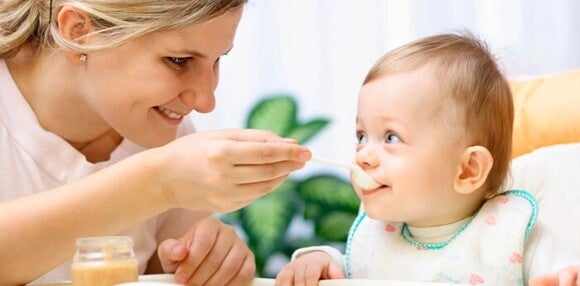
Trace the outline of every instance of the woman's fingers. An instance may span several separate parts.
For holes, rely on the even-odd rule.
[[[216,138],[225,138],[230,139],[235,141],[262,142],[266,142],[270,141],[277,142],[296,143],[295,139],[285,138],[281,137],[270,131],[257,129],[233,129],[229,130],[224,130],[211,132],[216,135]]]
[[[189,255],[180,264],[175,274],[176,280],[181,283],[185,283],[189,285],[228,285],[233,282],[240,283],[231,285],[244,285],[252,279],[255,269],[254,256],[247,246],[244,241],[239,238],[232,227],[226,225],[214,218],[210,218],[195,224],[185,237],[185,240],[189,241],[188,246]]]
[[[230,180],[237,185],[251,184],[255,183],[266,182],[287,176],[292,172],[300,169],[304,167],[305,163],[290,161],[258,165],[242,165],[234,166],[228,174]]]
[[[194,274],[195,279],[198,283],[203,281],[203,285],[244,285],[252,279],[255,271],[255,263],[251,252],[243,242],[239,241],[235,241],[232,243],[221,242],[220,246],[216,245],[216,249],[219,248],[219,253],[213,249],[217,253],[212,253],[207,257],[215,256],[214,260],[219,266],[214,265],[204,264],[200,265]]]
[[[305,162],[309,160],[311,156],[310,151],[305,147],[298,144],[281,141],[255,142],[248,141],[229,141],[229,144],[220,146],[216,146],[215,152],[209,155],[218,160],[224,160],[234,165],[249,165],[266,164],[287,161]]]
[[[202,211],[221,212],[226,212],[238,209],[278,187],[290,173],[304,167],[305,163],[310,159],[311,153],[307,148],[298,144],[293,140],[285,139],[263,130],[227,130],[204,133],[197,133],[182,137],[163,147],[151,151],[154,157],[150,162],[158,162],[155,166],[155,185],[162,191],[171,205]]]

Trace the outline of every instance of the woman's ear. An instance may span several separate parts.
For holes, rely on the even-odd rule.
[[[460,168],[454,183],[454,189],[461,194],[468,194],[480,188],[486,181],[493,164],[493,158],[487,148],[480,146],[471,146],[466,148],[462,157]]]
[[[91,18],[83,11],[71,6],[65,6],[59,11],[57,19],[59,33],[67,40],[81,44],[87,42],[87,36],[92,30],[92,25]],[[77,52],[69,51],[65,52],[71,61],[80,63],[84,61],[79,59],[80,54]]]

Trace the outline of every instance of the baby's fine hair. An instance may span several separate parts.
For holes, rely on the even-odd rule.
[[[503,191],[509,168],[512,151],[512,135],[514,111],[512,96],[508,82],[498,66],[494,57],[488,49],[486,44],[467,31],[456,34],[441,34],[420,39],[391,51],[385,55],[371,68],[364,81],[363,85],[379,78],[398,73],[410,71],[422,67],[427,64],[432,64],[435,69],[435,76],[441,84],[443,92],[447,92],[463,111],[466,126],[458,126],[465,128],[472,145],[478,145],[486,147],[493,157],[493,165],[484,187],[486,197],[490,198]]]
[[[0,58],[5,58],[15,55],[22,47],[27,45],[37,48],[64,48],[81,53],[97,51],[117,46],[143,35],[156,31],[176,28],[191,24],[201,23],[221,15],[232,9],[243,6],[248,0],[153,0],[149,1],[135,0],[0,0]],[[86,45],[70,41],[59,35],[56,18],[61,8],[66,5],[71,5],[87,13],[92,20],[91,24],[94,29],[94,34],[98,34],[104,40]]]

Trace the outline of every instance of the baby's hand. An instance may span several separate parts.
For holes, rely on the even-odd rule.
[[[340,266],[335,264],[330,255],[321,251],[314,251],[302,255],[285,266],[278,274],[276,278],[275,286],[305,285],[307,286],[314,285],[312,286],[318,285],[318,281],[324,279],[344,279],[345,277]]]
[[[537,276],[531,279],[530,280],[528,285],[531,286],[580,286],[580,265],[566,268],[555,273]]]

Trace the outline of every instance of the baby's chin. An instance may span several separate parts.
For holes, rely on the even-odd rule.
[[[367,217],[377,220],[393,222],[399,221],[402,219],[401,218],[389,213],[386,213],[384,207],[376,206],[369,205],[367,209],[367,205],[363,203],[365,212]]]

